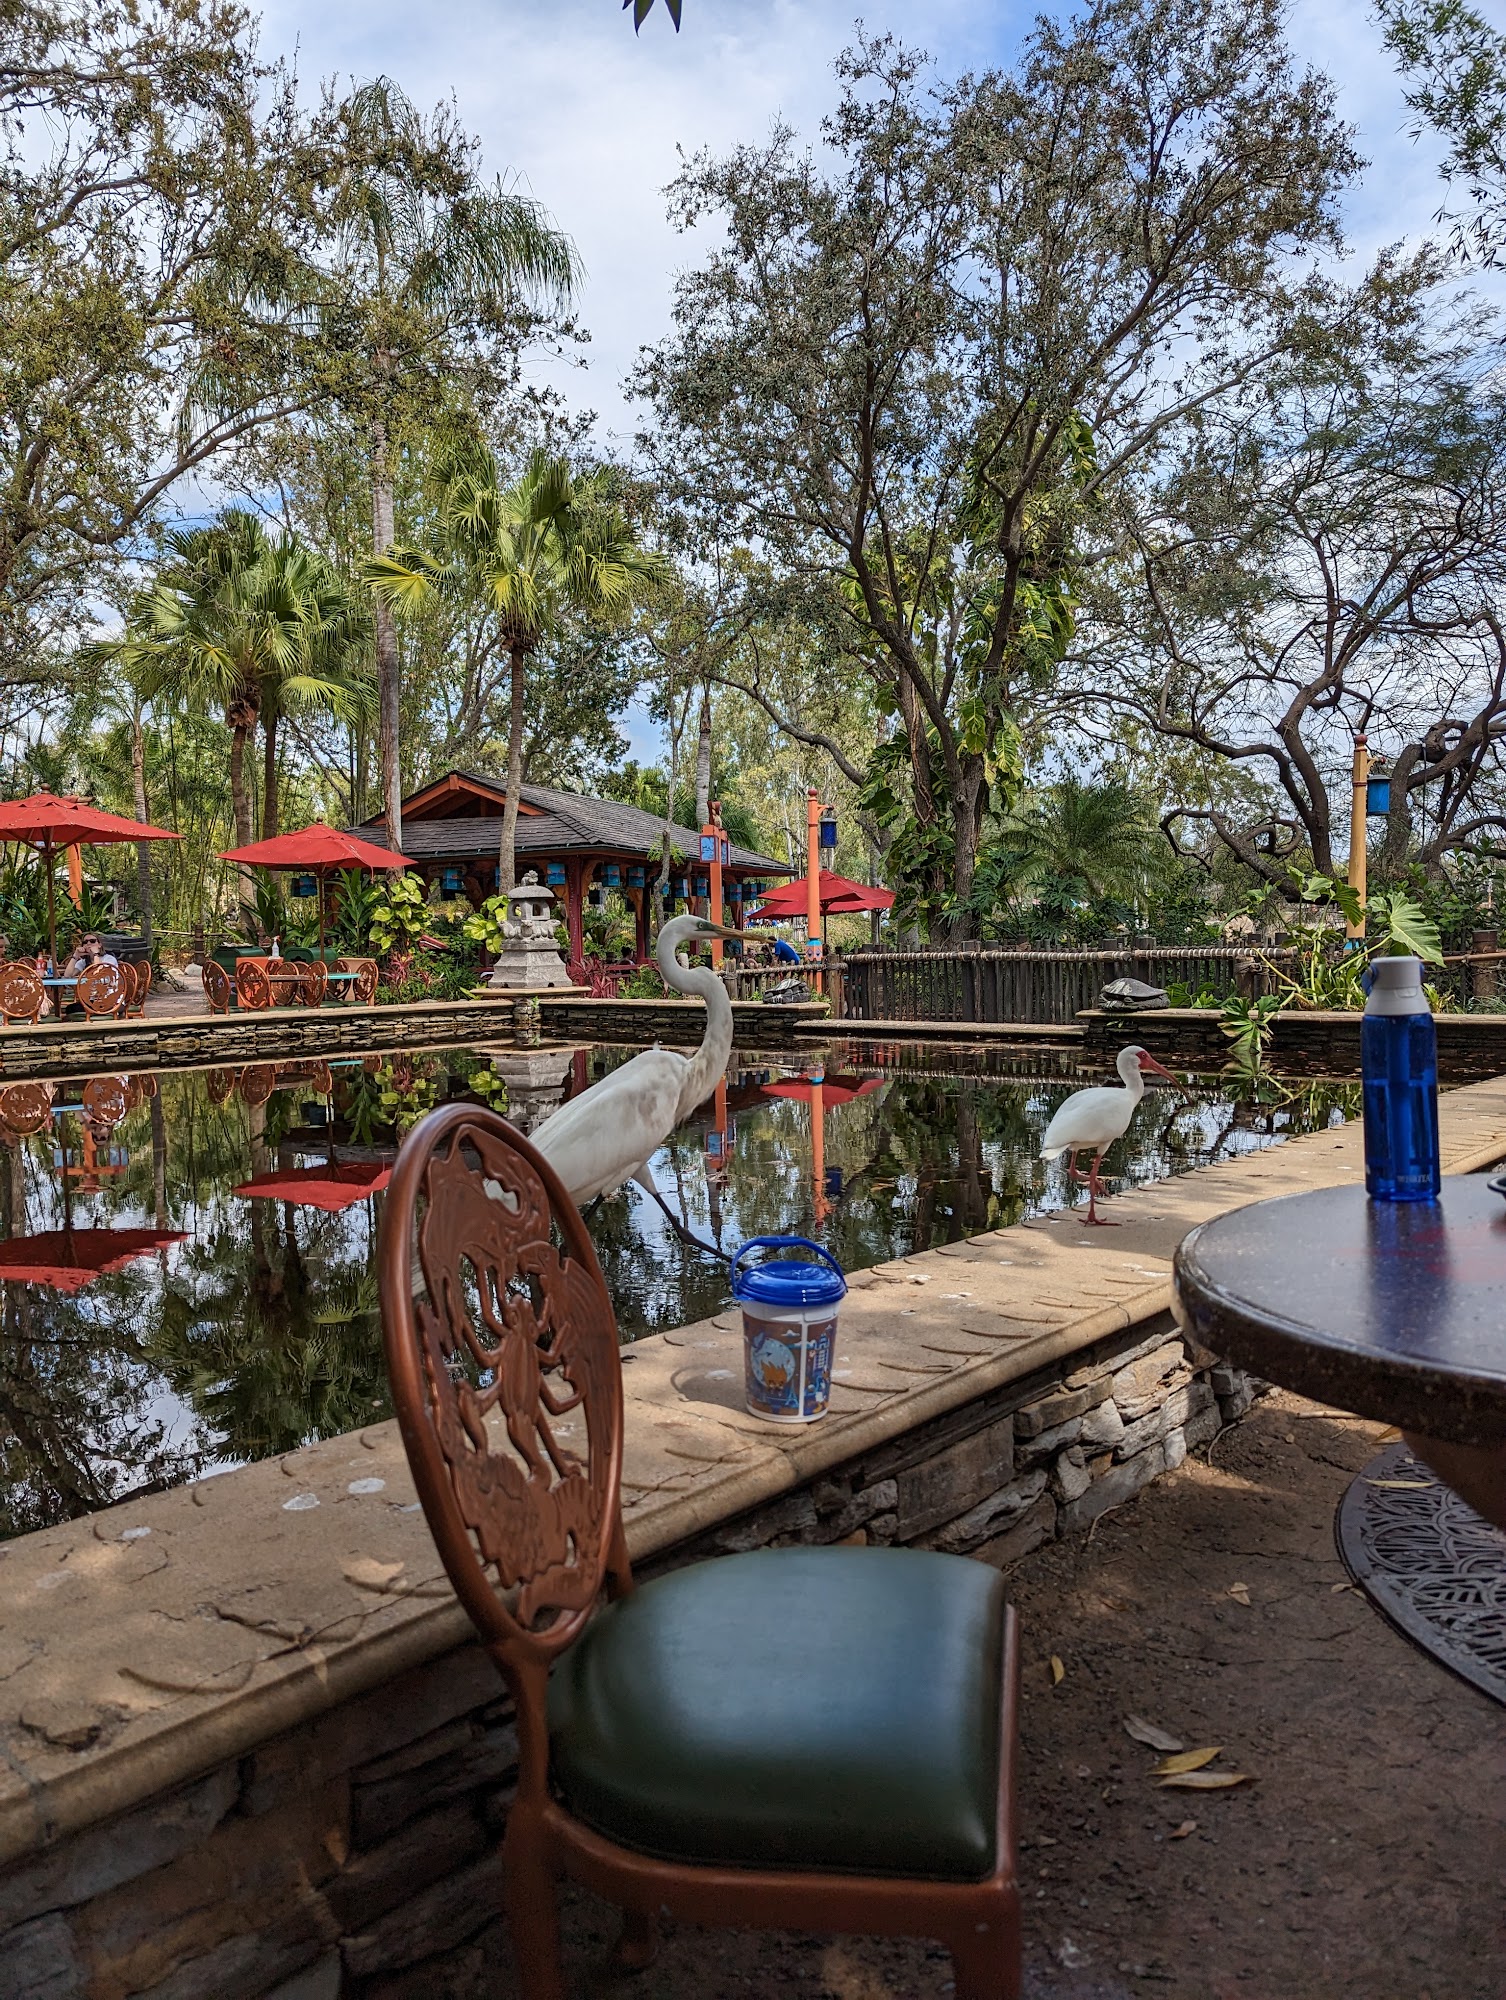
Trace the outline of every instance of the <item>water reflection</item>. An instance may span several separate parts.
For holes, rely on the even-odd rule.
[[[505,1104],[526,1131],[631,1050],[434,1051],[343,1061],[297,1061],[156,1077],[108,1076],[0,1087],[0,1535],[22,1532],[387,1415],[373,1257],[384,1190],[401,1136],[431,1105],[454,1098]],[[599,1204],[590,1223],[626,1339],[716,1310],[727,1298],[726,1255],[753,1234],[816,1234],[849,1269],[997,1225],[1066,1200],[1061,1168],[1036,1159],[1044,1124],[1081,1075],[961,1052],[852,1046],[830,1051],[826,1064],[737,1057],[728,1079],[650,1163],[663,1206],[634,1186]],[[1123,1180],[1148,1179],[1354,1112],[1351,1086],[1312,1085],[1276,1105],[1239,1105],[1216,1085],[1188,1106],[1152,1096],[1108,1167]]]

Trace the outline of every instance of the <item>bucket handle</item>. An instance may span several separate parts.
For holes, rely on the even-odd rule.
[[[797,1236],[761,1236],[748,1240],[733,1257],[729,1274],[735,1282],[739,1265],[743,1257],[750,1251],[756,1248],[778,1249],[796,1247],[809,1250],[825,1261],[845,1284],[845,1274],[835,1258],[822,1246],[808,1239]]]

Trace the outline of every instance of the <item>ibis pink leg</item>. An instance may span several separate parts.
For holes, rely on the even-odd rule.
[[[1100,1152],[1095,1155],[1087,1177],[1087,1183],[1089,1190],[1089,1205],[1086,1220],[1088,1224],[1099,1226],[1120,1226],[1117,1222],[1099,1217],[1096,1213],[1096,1196],[1102,1192],[1099,1175],[1104,1153]]]

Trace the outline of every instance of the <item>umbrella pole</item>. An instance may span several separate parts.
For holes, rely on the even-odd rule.
[[[318,873],[319,923],[319,956],[322,964],[325,960],[325,902],[327,882],[327,871],[321,868]]]
[[[56,977],[59,971],[56,950],[56,928],[55,891],[52,844],[50,838],[45,838],[43,846],[43,856],[46,875],[49,931],[49,951],[52,973]]]

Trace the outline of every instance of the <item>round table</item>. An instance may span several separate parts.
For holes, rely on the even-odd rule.
[[[1506,1526],[1506,1203],[1479,1174],[1445,1178],[1438,1202],[1370,1202],[1359,1186],[1339,1186],[1257,1203],[1215,1218],[1191,1232],[1175,1253],[1174,1294],[1178,1318],[1193,1338],[1236,1364],[1305,1395],[1402,1428],[1414,1450],[1488,1519]]]

